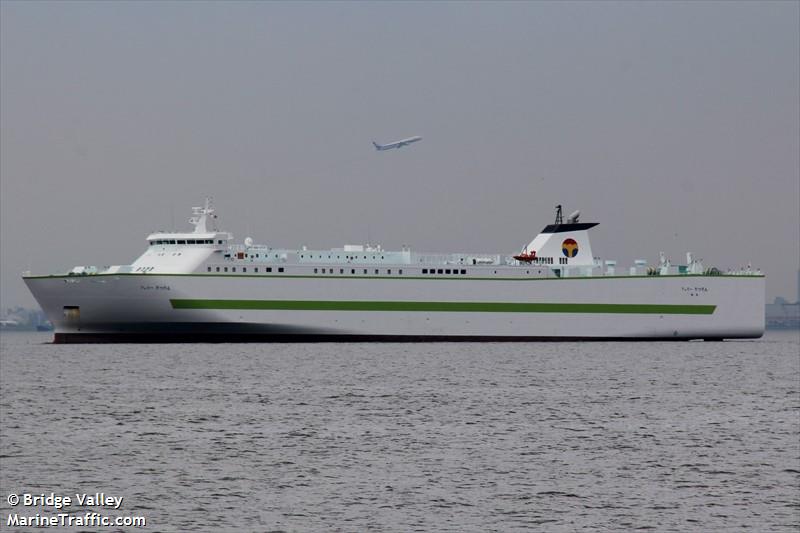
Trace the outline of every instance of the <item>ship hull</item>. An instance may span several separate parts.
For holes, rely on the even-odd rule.
[[[27,285],[55,327],[54,342],[186,342],[475,341],[674,340],[759,338],[764,332],[764,276],[703,276],[699,275],[556,278],[454,278],[245,275],[169,275],[103,274],[99,275],[25,277]]]

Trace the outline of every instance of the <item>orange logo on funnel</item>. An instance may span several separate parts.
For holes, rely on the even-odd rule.
[[[569,238],[564,240],[562,244],[562,253],[567,257],[575,257],[579,250],[577,242],[573,239]]]

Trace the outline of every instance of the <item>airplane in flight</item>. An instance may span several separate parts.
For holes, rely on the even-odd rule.
[[[412,137],[393,142],[385,144],[379,144],[373,141],[374,148],[378,151],[382,151],[386,150],[399,148],[410,145],[412,143],[422,140],[422,136],[414,136]]]

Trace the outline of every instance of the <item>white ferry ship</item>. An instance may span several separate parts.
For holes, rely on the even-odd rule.
[[[326,250],[288,249],[256,244],[249,238],[236,245],[230,233],[217,230],[215,210],[208,199],[203,207],[193,207],[193,232],[157,232],[147,236],[148,249],[129,266],[77,267],[62,275],[23,275],[25,282],[55,327],[55,343],[95,342],[386,341],[669,340],[757,338],[764,332],[765,278],[759,271],[722,272],[705,268],[688,253],[686,265],[672,265],[662,253],[658,265],[649,266],[642,259],[623,271],[613,261],[594,258],[588,232],[598,224],[579,222],[579,211],[564,219],[558,205],[555,223],[547,226],[517,254],[475,253],[418,253],[406,247],[392,252],[377,245],[350,245]]]

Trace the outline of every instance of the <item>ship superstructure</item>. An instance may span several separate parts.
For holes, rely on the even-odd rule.
[[[250,238],[237,245],[230,233],[216,229],[217,218],[210,199],[203,206],[193,208],[192,232],[154,232],[147,237],[148,247],[132,264],[106,267],[76,267],[67,274],[23,277],[54,326],[56,342],[167,341],[469,340],[658,339],[710,339],[760,337],[763,333],[764,276],[756,270],[724,273],[705,268],[688,253],[686,265],[673,265],[661,254],[657,266],[638,259],[628,270],[618,271],[616,261],[601,261],[593,255],[588,231],[598,224],[579,222],[579,211],[564,219],[558,205],[556,219],[516,254],[478,253],[421,253],[406,247],[392,251],[373,244],[346,245],[328,250],[291,249],[254,244]]]

